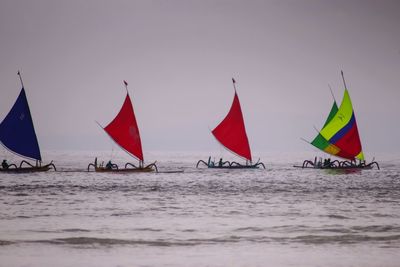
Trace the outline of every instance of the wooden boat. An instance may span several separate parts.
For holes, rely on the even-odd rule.
[[[20,72],[18,72],[22,88],[20,93],[13,106],[0,125],[0,141],[3,146],[13,153],[25,158],[35,160],[36,164],[32,164],[26,160],[22,160],[18,167],[16,164],[8,164],[4,159],[0,167],[0,172],[24,173],[31,172],[43,172],[52,169],[56,170],[55,165],[51,162],[45,165],[42,165],[42,159],[38,142],[34,127],[32,118],[22,79]],[[23,164],[28,165],[27,167],[22,167]]]
[[[196,165],[196,169],[201,164],[209,168],[228,169],[256,169],[262,166],[265,170],[265,165],[259,161],[253,164],[252,161],[252,157],[243,117],[239,100],[236,89],[235,80],[232,78],[233,85],[235,92],[232,105],[228,113],[224,119],[212,132],[213,135],[220,144],[232,153],[246,160],[246,164],[241,164],[237,162],[222,161],[222,158],[217,162],[212,161],[210,156],[207,162],[199,160]]]
[[[90,171],[90,167],[93,167],[96,172],[124,172],[128,173],[135,172],[151,172],[155,171],[158,172],[158,170],[156,164],[154,163],[148,165],[143,167],[138,167],[131,163],[126,163],[124,168],[120,169],[117,164],[112,164],[111,168],[106,166],[102,163],[98,165],[97,163],[97,159],[96,157],[94,163],[90,163],[88,166],[88,171]],[[130,168],[127,167],[131,166],[130,167]]]
[[[131,163],[126,163],[124,168],[119,168],[118,165],[114,164],[109,161],[106,165],[102,164],[98,165],[96,157],[95,162],[88,165],[87,170],[90,171],[90,167],[93,167],[95,172],[145,172],[158,171],[155,162],[145,166],[139,130],[133,108],[132,102],[127,89],[128,84],[125,80],[124,83],[126,90],[126,97],[121,109],[115,118],[104,128],[99,124],[102,129],[110,136],[112,140],[116,143],[126,152],[134,158],[136,158],[139,162],[138,166]]]
[[[305,160],[302,165],[296,165],[293,167],[304,168],[327,169],[372,169],[375,165],[379,170],[379,164],[373,160],[369,164],[365,161],[360,138],[357,126],[355,115],[350,97],[345,81],[343,71],[341,73],[345,89],[341,105],[338,108],[335,99],[327,119],[324,125],[312,142],[307,142],[315,147],[330,155],[340,158],[340,160],[324,159],[315,157],[314,161],[309,160]]]

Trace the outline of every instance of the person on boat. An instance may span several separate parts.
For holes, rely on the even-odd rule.
[[[220,167],[222,167],[223,163],[222,158],[220,158],[218,165]]]
[[[318,163],[317,161],[317,166],[318,168],[322,167],[322,158],[319,158]]]
[[[110,159],[106,165],[106,169],[112,169],[113,165]]]
[[[324,159],[324,165],[322,166],[329,167],[330,165],[330,158],[326,159]]]
[[[9,164],[8,164],[6,159],[5,158],[2,162],[2,168],[4,169],[8,169],[9,168]]]

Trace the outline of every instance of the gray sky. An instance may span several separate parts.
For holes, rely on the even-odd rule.
[[[21,69],[40,145],[45,149],[110,149],[111,143],[94,121],[106,125],[118,112],[125,96],[122,80],[127,79],[142,137],[144,150],[215,150],[219,148],[209,132],[226,114],[233,98],[231,77],[235,77],[252,151],[305,151],[313,149],[299,138],[311,140],[316,133],[312,126],[321,127],[333,102],[327,84],[331,86],[339,103],[344,92],[339,70],[344,70],[354,107],[365,154],[370,158],[375,152],[399,151],[400,50],[400,1],[302,1],[207,1],[110,1],[0,0],[0,89],[0,121],[4,118],[18,95],[20,88],[16,70]]]

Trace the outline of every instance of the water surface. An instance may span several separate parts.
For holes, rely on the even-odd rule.
[[[90,152],[48,152],[58,166],[59,172],[28,174],[0,174],[0,266],[336,266],[398,266],[400,261],[400,165],[394,156],[383,158],[380,171],[371,170],[349,173],[293,169],[292,165],[299,162],[305,155],[262,155],[268,170],[211,170],[194,168],[196,161],[200,158],[206,159],[208,155],[199,153],[152,153],[147,157],[157,159],[160,171],[183,170],[183,173],[112,174],[88,173],[83,171],[96,154],[108,159],[108,153]],[[119,164],[127,159],[124,155],[113,155],[114,160]]]

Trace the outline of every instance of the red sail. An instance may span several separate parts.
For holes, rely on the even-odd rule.
[[[250,148],[245,128],[244,121],[239,100],[236,91],[235,92],[233,102],[229,112],[222,122],[212,131],[213,134],[218,141],[228,149],[240,156],[248,160],[252,161]]]
[[[131,100],[128,93],[121,109],[118,114],[111,123],[107,125],[104,129],[111,137],[115,142],[128,152],[139,159],[141,161],[143,161],[143,155],[139,130],[136,120]]]

